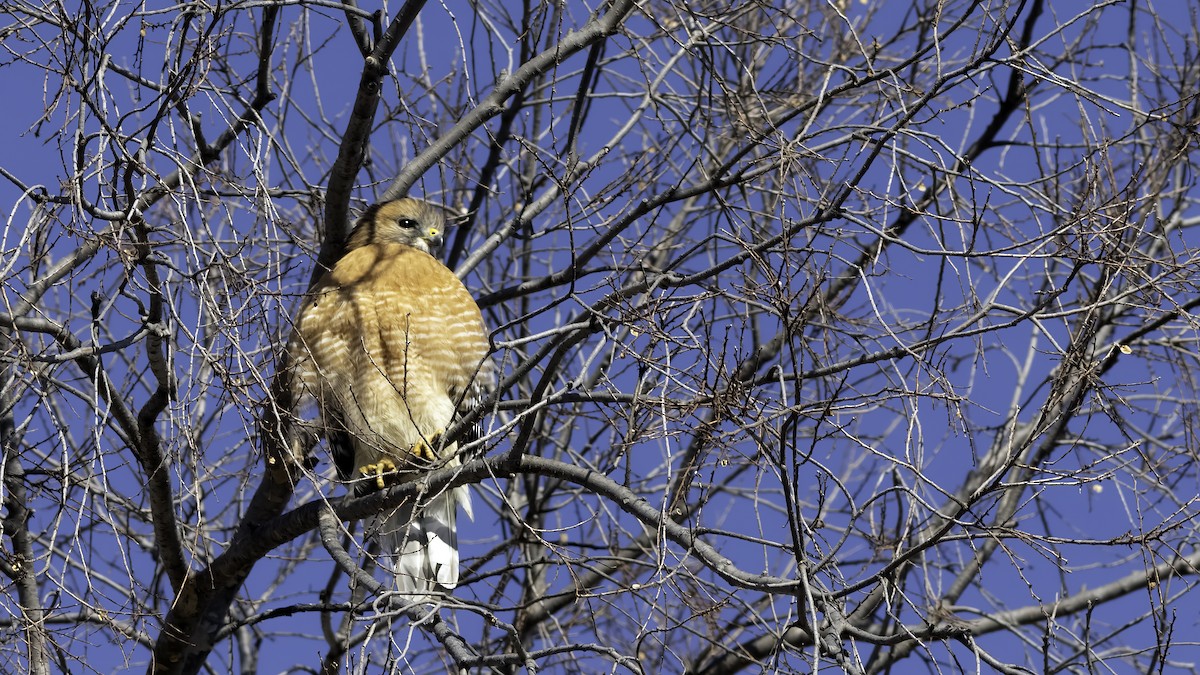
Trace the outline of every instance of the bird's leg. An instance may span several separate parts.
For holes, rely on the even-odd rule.
[[[360,468],[360,473],[365,477],[370,478],[374,476],[378,489],[382,489],[386,486],[385,475],[397,471],[397,465],[389,458],[385,457],[373,464],[365,465]]]

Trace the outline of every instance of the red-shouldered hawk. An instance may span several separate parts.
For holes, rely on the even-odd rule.
[[[480,311],[461,281],[433,255],[441,246],[445,221],[443,209],[427,202],[405,198],[372,206],[363,213],[347,240],[346,253],[312,290],[299,311],[288,353],[293,364],[292,393],[297,404],[315,400],[340,478],[347,480],[365,477],[383,488],[385,478],[399,482],[413,480],[433,467],[458,464],[455,444],[439,450],[439,436],[451,423],[457,409],[475,405],[491,376],[488,341]],[[386,556],[390,556],[398,590],[424,598],[437,587],[453,589],[458,582],[459,564],[455,519],[458,505],[471,517],[470,494],[465,486],[423,497],[420,502],[379,517],[377,537]]]

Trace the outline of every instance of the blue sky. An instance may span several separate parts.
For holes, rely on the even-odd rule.
[[[1013,58],[1010,41],[983,56],[1003,3],[948,3],[935,36],[915,29],[917,8],[849,2],[786,9],[657,7],[634,16],[606,47],[583,127],[570,128],[586,51],[559,63],[529,96],[490,183],[478,185],[499,118],[473,133],[418,182],[414,191],[459,208],[486,190],[465,253],[479,250],[524,212],[532,217],[463,274],[483,306],[502,369],[510,373],[570,323],[598,315],[606,322],[567,354],[549,392],[595,397],[547,407],[531,452],[602,472],[662,509],[689,447],[700,446],[689,523],[745,572],[795,577],[794,531],[822,588],[856,603],[984,457],[1038,419],[1074,337],[1112,310],[1120,315],[1087,357],[1100,362],[1130,334],[1139,337],[1103,376],[1049,456],[1039,462],[1012,523],[993,523],[1005,482],[982,494],[892,601],[896,620],[915,625],[987,541],[1002,548],[956,604],[959,619],[1076,594],[1195,547],[1188,529],[1198,482],[1192,459],[1194,323],[1186,313],[1145,337],[1136,331],[1196,298],[1190,276],[1197,210],[1186,161],[1170,176],[1180,193],[1161,198],[1144,176],[1176,156],[1161,149],[1190,106],[1168,84],[1195,59],[1194,3],[1153,5],[1048,3],[1029,51]],[[316,252],[321,199],[358,83],[362,60],[339,10],[316,5],[282,10],[270,86],[280,97],[195,183],[175,190],[147,215],[157,228],[178,393],[160,420],[182,523],[203,524],[185,544],[198,559],[220,554],[261,472],[254,417]],[[229,7],[221,22],[203,14],[185,30],[172,8],[112,3],[89,20],[112,39],[90,109],[42,69],[65,65],[84,83],[102,64],[69,58],[72,47],[44,27],[13,32],[0,65],[7,100],[0,166],[24,183],[59,195],[82,147],[85,199],[109,209],[121,207],[111,185],[147,190],[193,148],[193,131],[167,100],[110,68],[179,88],[210,142],[253,96],[254,40],[263,10]],[[145,543],[122,541],[119,519],[146,507],[142,476],[89,380],[65,364],[31,383],[19,407],[32,464],[91,477],[70,487],[44,482],[34,523],[63,548],[42,563],[63,610],[98,605],[154,637],[165,584]],[[357,176],[352,207],[373,202],[400,169],[465,116],[520,63],[518,36],[537,33],[539,51],[585,21],[593,8],[571,2],[533,29],[504,24],[502,5],[429,4],[393,59],[367,165]],[[788,625],[801,609],[793,596],[735,590],[687,550],[662,543],[579,600],[532,643],[635,644],[649,671],[676,672],[704,646],[711,616],[730,644]],[[40,247],[59,260],[101,235],[99,252],[46,295],[42,309],[89,346],[139,335],[149,280],[128,262],[128,231],[72,207],[59,208],[39,238],[25,228],[31,202],[2,179],[6,303],[26,288]],[[505,576],[520,559],[509,537],[535,484],[489,480],[479,490],[476,522],[462,524],[466,567],[479,575],[457,593],[474,606],[454,613],[463,634],[484,643],[496,635],[480,607],[512,622],[523,576]],[[542,480],[549,504],[529,550],[545,557],[548,588],[560,592],[647,529],[613,503]],[[327,554],[311,535],[279,548],[248,578],[242,612],[253,614],[347,596]],[[325,647],[317,612],[303,611],[253,624],[268,640],[259,671],[316,664]],[[1178,578],[1095,611],[1119,638],[1096,649],[1152,644],[1153,621],[1120,627],[1192,581]],[[100,628],[71,644],[96,671],[142,670],[149,654]],[[1015,66],[1024,69],[1032,94],[969,167],[956,166],[991,120]],[[149,396],[144,351],[137,346],[103,355],[114,381],[136,409]],[[795,315],[824,302],[748,385],[734,374]],[[1168,604],[1180,644],[1170,658],[1191,662],[1196,601],[1186,592]],[[146,174],[114,172],[100,117],[132,138],[122,149],[149,165]],[[1036,669],[1035,649],[995,632],[979,639],[984,650]],[[721,168],[754,176],[691,201],[662,196],[703,182]],[[299,487],[294,504],[341,494],[325,462]],[[490,453],[508,449],[519,409],[488,417]],[[187,30],[213,53],[180,70],[172,58]],[[419,631],[404,658],[417,671],[442,668]],[[602,303],[640,274],[676,274],[645,292]],[[933,642],[926,662],[973,661],[965,646]],[[900,238],[858,266],[886,225],[903,222],[916,211]],[[1064,617],[1050,652],[1067,661],[1078,622]],[[575,278],[526,294],[519,285],[579,267]],[[571,654],[590,670],[622,670],[603,654]],[[211,657],[215,669],[242,662],[227,639]],[[53,358],[62,349],[33,334],[30,353]],[[772,663],[781,670],[805,668],[800,649]],[[531,381],[503,391],[502,400],[528,399]],[[754,33],[717,26],[760,16]],[[549,655],[542,666],[570,671],[568,655]],[[1154,534],[1135,546],[1109,541],[1126,534]],[[833,199],[842,199],[837,217],[817,218]],[[1022,318],[1055,292],[1055,303]]]

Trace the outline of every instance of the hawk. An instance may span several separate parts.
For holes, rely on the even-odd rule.
[[[315,402],[339,477],[366,487],[411,481],[432,468],[459,464],[456,445],[441,447],[440,438],[459,410],[477,404],[491,375],[487,335],[479,308],[457,276],[434,257],[442,244],[445,219],[443,208],[416,199],[404,198],[371,206],[361,215],[348,239],[344,256],[322,277],[301,305],[290,344],[292,399],[298,403]],[[471,517],[470,494],[465,486],[425,496],[375,519],[376,534],[385,555],[389,557],[399,591],[423,598],[436,588],[448,590],[456,587],[460,570],[455,521],[459,505]]]

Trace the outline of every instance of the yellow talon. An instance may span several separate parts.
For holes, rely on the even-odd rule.
[[[365,465],[360,469],[360,473],[366,477],[370,477],[374,476],[378,489],[383,489],[386,485],[384,476],[388,473],[394,472],[398,469],[392,459],[382,458],[376,464]]]
[[[382,457],[376,463],[363,465],[358,472],[365,478],[374,478],[377,489],[384,489],[387,485],[387,477],[398,473],[399,468],[393,459],[388,457]],[[437,433],[426,440],[419,441],[409,449],[409,459],[414,463],[421,462],[428,464],[435,464],[439,458],[435,450],[440,441],[441,434]]]
[[[439,458],[434,449],[439,444],[441,433],[431,435],[427,442],[424,440],[420,441],[413,446],[410,451],[411,455],[415,458],[430,463],[435,463]]]

